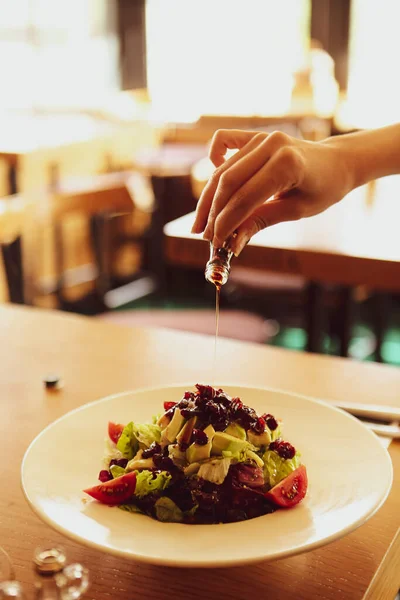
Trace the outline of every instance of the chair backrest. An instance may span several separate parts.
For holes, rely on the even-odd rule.
[[[21,239],[25,228],[28,203],[20,196],[16,195],[0,199],[0,248],[3,262],[5,278],[9,300],[14,303],[25,303],[25,298]]]
[[[10,243],[22,234],[24,225],[27,206],[27,201],[20,195],[14,195],[0,198],[0,243],[1,245]]]
[[[129,173],[111,173],[85,178],[73,179],[65,184],[61,184],[56,190],[47,192],[39,200],[39,208],[42,218],[48,218],[55,222],[60,221],[69,215],[78,213],[89,216],[105,212],[116,214],[130,214],[134,208],[134,197],[128,183]]]
[[[39,201],[38,207],[43,227],[49,224],[53,232],[53,239],[52,248],[46,247],[51,251],[54,261],[56,281],[56,293],[61,306],[65,306],[65,296],[64,298],[66,259],[64,251],[66,239],[64,239],[62,223],[70,217],[83,216],[86,222],[90,218],[91,236],[90,246],[94,255],[95,269],[97,273],[96,282],[97,291],[100,297],[109,288],[111,275],[110,252],[110,233],[108,216],[125,215],[132,213],[135,207],[134,200],[134,194],[128,184],[130,173],[110,173],[94,176],[72,179],[62,183],[55,189],[46,193]],[[87,258],[85,250],[86,244],[81,242],[88,237],[77,232],[75,243],[81,260]],[[69,247],[74,238],[69,236]]]
[[[142,203],[144,187],[139,189],[143,182],[137,174],[127,173],[113,173],[72,180],[53,191],[16,195],[0,199],[0,245],[9,297],[12,302],[22,303],[26,302],[24,271],[26,279],[28,272],[27,266],[29,262],[30,283],[35,279],[37,252],[35,245],[35,237],[32,232],[36,232],[47,225],[56,225],[69,215],[78,214],[93,216],[100,213],[119,214],[128,214],[133,212],[135,205],[134,199],[136,191],[140,192]],[[152,211],[153,201],[151,191],[147,187],[147,210]],[[25,248],[29,243],[29,250]]]

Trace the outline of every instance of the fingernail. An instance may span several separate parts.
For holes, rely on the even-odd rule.
[[[238,257],[244,248],[250,240],[250,236],[244,234],[242,235],[237,237],[232,245],[232,249],[235,256],[236,257]]]

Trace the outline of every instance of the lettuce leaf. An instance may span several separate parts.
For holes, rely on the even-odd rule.
[[[131,460],[136,454],[139,448],[139,442],[143,448],[143,446],[148,448],[154,442],[159,443],[161,438],[161,428],[155,424],[137,424],[130,422],[125,426],[117,443],[117,449],[125,459]]]
[[[135,494],[136,496],[141,497],[153,492],[162,492],[166,488],[167,488],[171,480],[171,476],[167,471],[162,471],[158,473],[148,470],[144,470],[142,471],[137,471]]]
[[[125,505],[118,505],[118,509],[119,508],[122,510],[133,513],[137,513],[144,514],[142,510],[134,504],[129,504]]]
[[[123,467],[116,465],[112,465],[109,469],[114,479],[123,475],[127,472],[126,471]]]
[[[117,448],[121,453],[123,457],[129,460],[137,453],[138,447],[138,441],[135,434],[135,427],[132,421],[125,426],[119,439],[117,443]]]
[[[181,509],[169,498],[164,496],[158,499],[155,504],[155,508],[156,516],[159,521],[166,522],[182,522],[184,515]]]
[[[145,445],[143,446],[149,447],[154,442],[159,443],[161,438],[161,428],[156,424],[133,424],[133,431],[136,438],[139,443]]]
[[[274,430],[270,430],[271,437],[271,441],[274,441],[280,437],[281,437],[281,424],[279,423],[277,428]]]
[[[291,459],[282,459],[277,452],[272,450],[268,450],[263,454],[264,466],[264,476],[266,481],[272,488],[300,466],[300,453],[296,452],[295,456]]]
[[[199,506],[198,504],[195,504],[192,508],[184,512],[184,515],[188,517],[190,517],[194,516]]]
[[[114,442],[112,442],[108,436],[105,440],[104,451],[103,461],[104,469],[108,469],[109,464],[112,459],[118,459],[123,458],[122,454],[117,448]]]
[[[218,458],[202,463],[199,469],[198,473],[198,477],[213,483],[220,485],[223,483],[228,473],[231,462],[231,459],[227,457],[221,459]]]

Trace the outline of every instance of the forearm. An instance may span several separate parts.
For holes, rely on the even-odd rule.
[[[400,174],[400,124],[396,124],[388,127],[378,129],[362,131],[357,133],[344,135],[328,139],[325,143],[335,146],[340,152],[350,172],[351,182],[351,187],[355,188],[372,180],[389,175]]]

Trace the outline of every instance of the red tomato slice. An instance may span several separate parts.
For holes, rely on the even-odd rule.
[[[111,440],[116,444],[118,441],[124,428],[124,425],[111,422],[109,422],[108,427],[108,434]]]
[[[306,494],[308,486],[308,481],[306,468],[303,464],[275,486],[266,494],[266,498],[278,506],[285,508],[292,508],[304,498]]]
[[[93,498],[104,504],[111,505],[117,505],[122,504],[128,500],[134,493],[136,485],[136,475],[135,471],[130,473],[126,474],[109,481],[84,490],[84,492],[91,496]]]

